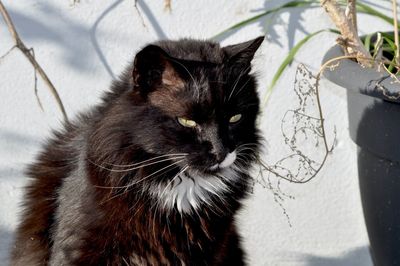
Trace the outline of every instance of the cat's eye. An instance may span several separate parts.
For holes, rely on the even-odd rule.
[[[229,119],[229,123],[235,123],[239,121],[242,117],[242,116],[241,114],[237,114],[233,116]]]
[[[198,124],[195,121],[180,117],[179,116],[178,121],[182,126],[192,128],[196,126]]]

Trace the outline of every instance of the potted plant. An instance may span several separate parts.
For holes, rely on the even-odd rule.
[[[282,62],[267,89],[267,98],[283,72],[292,61],[296,54],[305,43],[322,32],[329,31],[339,35],[338,44],[333,47],[326,53],[321,70],[317,76],[318,80],[321,73],[329,80],[347,89],[349,125],[351,139],[358,145],[358,159],[359,181],[364,215],[371,246],[371,253],[376,266],[400,265],[400,146],[397,139],[400,133],[400,59],[396,0],[392,0],[393,6],[393,18],[386,15],[375,9],[372,4],[358,2],[354,0],[293,0],[249,18],[230,27],[215,37],[220,37],[271,14],[276,13],[288,8],[309,8],[321,4],[338,29],[322,29],[307,35],[292,48]],[[373,33],[362,37],[358,37],[357,24],[357,13],[365,13],[393,24],[394,31],[390,33]]]
[[[321,0],[321,4],[324,8],[341,33],[338,44],[331,48],[324,57],[324,76],[329,80],[347,89],[349,127],[351,139],[358,145],[358,166],[360,190],[365,220],[370,241],[372,257],[376,265],[400,265],[400,145],[397,137],[400,133],[400,83],[399,76],[400,66],[399,41],[397,19],[397,0],[393,0],[393,21],[394,31],[390,33],[377,33],[359,37],[357,33],[357,13],[355,8],[356,0],[349,0],[344,8],[336,0]]]

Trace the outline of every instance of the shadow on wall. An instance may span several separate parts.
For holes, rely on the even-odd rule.
[[[0,228],[0,265],[8,265],[9,263],[9,255],[11,248],[11,247],[13,240],[13,233],[2,228]]]
[[[24,41],[26,38],[28,45],[30,41],[41,40],[46,40],[56,44],[63,50],[64,60],[67,64],[80,70],[89,70],[94,63],[95,65],[95,59],[90,57],[94,53],[91,53],[91,49],[87,44],[89,36],[94,49],[100,61],[111,78],[116,77],[102,50],[98,40],[98,35],[107,36],[108,32],[103,32],[99,30],[99,26],[104,18],[122,3],[124,0],[116,0],[105,9],[99,16],[91,27],[89,28],[71,19],[62,12],[48,4],[42,3],[38,4],[39,13],[49,21],[58,21],[57,25],[45,24],[37,20],[19,12],[10,9],[9,12],[18,30]],[[138,1],[138,5],[143,13],[149,21],[159,39],[166,39],[167,37],[165,33],[162,29],[155,16],[144,1]],[[123,39],[123,36],[118,36],[118,39]]]
[[[34,137],[27,134],[22,134],[18,132],[14,131],[6,130],[0,128],[0,138],[2,142],[8,145],[22,145],[30,147],[35,146],[41,145],[41,141]]]
[[[107,32],[102,32],[98,30],[96,24],[92,27],[88,27],[69,17],[67,13],[63,12],[52,5],[47,3],[37,3],[36,8],[38,10],[36,13],[41,16],[41,20],[27,15],[22,12],[17,11],[10,8],[8,10],[18,32],[21,36],[28,46],[34,46],[34,41],[45,41],[56,44],[62,50],[62,58],[65,63],[76,69],[83,71],[89,71],[96,62],[93,56],[92,49],[87,43],[91,41],[88,38],[99,32],[103,37],[110,34]],[[42,21],[56,21],[56,23],[46,23]],[[0,20],[0,25],[5,26],[4,22]],[[118,39],[124,39],[124,36],[118,36]],[[92,40],[93,45],[96,49],[96,43]]]
[[[296,33],[298,30],[304,34],[310,34],[304,28],[301,23],[304,21],[304,17],[303,13],[308,8],[288,8],[283,11],[269,15],[255,21],[261,29],[265,34],[268,42],[274,43],[283,48],[283,44],[281,41],[282,37],[288,39],[288,46],[291,50],[295,44],[294,42]],[[250,15],[248,15],[248,18],[252,17],[277,7],[283,4],[281,0],[266,0],[263,7],[255,10],[250,10]],[[241,27],[240,29],[229,31],[216,38],[219,42],[226,38],[232,35],[241,30]],[[286,36],[280,36],[275,29],[277,25],[282,26],[283,24],[286,29]],[[288,23],[282,20],[278,15],[286,12],[289,16]],[[238,24],[241,21],[237,21]],[[227,25],[228,27],[233,25]]]
[[[117,0],[102,12],[100,16],[98,17],[93,25],[90,30],[90,38],[96,52],[98,56],[100,61],[111,78],[115,79],[115,75],[107,61],[106,57],[102,51],[100,46],[98,42],[96,34],[97,34],[97,30],[98,26],[103,19],[105,17],[123,1],[121,0]]]
[[[21,134],[21,133],[0,128],[0,158],[3,158],[3,164],[0,168],[0,187],[2,181],[7,180],[14,180],[17,178],[26,178],[23,172],[25,169],[27,161],[34,154],[36,154],[37,149],[41,146],[43,142],[39,139],[35,137],[25,133]]]
[[[287,8],[275,13],[265,16],[260,19],[254,21],[253,24],[257,24],[265,34],[268,42],[276,44],[281,47],[285,45],[280,41],[287,39],[287,46],[290,51],[296,45],[295,38],[298,31],[306,35],[310,34],[311,32],[306,31],[302,24],[304,23],[308,23],[304,11],[310,9],[310,7],[301,7],[297,8]],[[258,9],[250,10],[250,14],[244,19],[236,21],[237,24],[244,20],[255,16],[261,14],[266,11],[271,10],[286,3],[291,2],[288,0],[284,1],[280,0],[266,0],[263,7]],[[229,31],[216,38],[219,42],[241,30],[241,28],[235,30]],[[376,3],[379,1],[365,1],[370,5],[383,10],[390,10],[383,4]],[[277,34],[276,26],[283,26],[286,30],[286,34],[282,35]],[[280,15],[285,13],[289,16],[287,22],[281,19]],[[222,31],[233,25],[225,25],[227,27],[220,30]],[[321,8],[317,4],[314,8]],[[328,17],[326,17],[326,18],[328,22]]]
[[[85,45],[88,41],[88,36],[100,60],[111,77],[115,77],[101,50],[97,37],[98,35],[107,36],[108,32],[100,32],[99,25],[103,19],[119,5],[124,1],[116,0],[105,9],[90,28],[79,23],[71,18],[65,13],[49,4],[43,3],[36,4],[37,13],[47,21],[57,21],[57,23],[45,23],[42,21],[15,10],[9,8],[9,12],[23,40],[25,40],[29,46],[33,41],[44,40],[57,44],[62,49],[64,61],[71,66],[80,70],[89,70],[94,62],[94,58],[90,58],[91,52],[89,46]],[[297,31],[307,34],[301,23],[304,19],[303,14],[305,8],[299,8],[295,9],[285,9],[285,12],[289,14],[289,21],[287,27],[288,45],[291,49],[294,45],[294,37]],[[272,15],[256,21],[266,34],[269,41],[277,44],[281,46],[280,37],[274,28],[278,25],[284,25],[283,21]],[[166,39],[167,35],[158,22],[154,14],[144,1],[139,0],[137,4],[142,13],[150,23],[158,39]],[[255,15],[282,4],[282,0],[265,0],[263,8],[249,11]],[[223,35],[216,39],[221,40],[237,32],[233,31]],[[119,39],[124,36],[118,36]],[[221,31],[225,29],[221,28]]]
[[[85,46],[80,43],[84,42],[85,35],[88,35],[88,30],[81,25],[69,18],[64,14],[53,7],[46,4],[42,3],[38,5],[39,13],[49,21],[58,21],[56,25],[46,24],[41,21],[15,10],[9,9],[9,13],[15,24],[17,30],[26,44],[34,46],[33,42],[38,41],[45,41],[57,44],[62,50],[62,56],[64,61],[71,66],[81,70],[85,70],[89,68],[91,63],[86,56],[91,55]],[[85,57],[85,61],[81,59]]]
[[[120,4],[124,1],[122,0],[117,0],[104,10],[100,16],[97,19],[93,25],[90,30],[90,35],[91,41],[98,56],[100,61],[103,65],[110,77],[115,78],[115,75],[110,66],[98,42],[97,37],[97,29],[102,20]],[[159,39],[168,39],[165,33],[158,22],[156,18],[147,5],[144,1],[137,0],[137,5],[140,10],[138,9],[148,19],[158,38]]]
[[[303,12],[307,9],[305,8],[297,8],[295,9],[287,9],[282,12],[288,13],[289,17],[288,22],[286,26],[286,30],[287,34],[286,36],[288,40],[288,48],[292,49],[295,44],[295,37],[297,30],[305,34],[309,34],[304,28],[301,24],[304,20]],[[265,33],[268,41],[277,44],[281,47],[283,46],[279,40],[279,38],[283,36],[278,35],[274,27],[278,25],[283,25],[286,23],[281,19],[273,15],[272,15],[265,19],[264,23],[260,22],[260,26]],[[282,4],[282,1],[278,0],[272,0],[270,1],[265,1],[263,9],[259,10],[254,10],[258,12],[264,10],[268,10]]]
[[[366,247],[360,247],[348,252],[344,256],[336,258],[332,257],[323,257],[311,255],[303,255],[302,261],[305,261],[304,265],[309,266],[373,266],[370,255],[369,247],[365,246]]]
[[[12,179],[21,178],[25,179],[26,178],[24,173],[23,170],[11,167],[3,167],[5,168],[0,168],[0,183],[4,180],[8,180]]]
[[[22,134],[18,132],[5,129],[0,128],[0,156],[4,156],[4,158],[8,158],[10,153],[14,156],[25,155],[30,152],[35,150],[36,148],[41,146],[43,142],[42,140],[28,134],[24,133]]]
[[[90,28],[79,23],[71,18],[65,13],[51,5],[44,3],[37,3],[38,14],[48,21],[57,21],[57,23],[45,23],[15,10],[9,9],[9,12],[23,40],[26,40],[28,45],[32,45],[32,41],[41,40],[45,40],[56,44],[62,49],[64,61],[69,65],[79,70],[89,70],[96,60],[92,57],[91,48],[85,44],[90,40],[101,62],[110,76],[114,78],[114,74],[105,57],[100,47],[97,37],[98,35],[107,36],[109,32],[101,32],[98,27],[102,20],[120,4],[124,1],[116,0],[100,14],[96,21]],[[295,36],[298,31],[308,35],[308,33],[301,24],[306,21],[303,13],[308,8],[288,8],[279,13],[287,13],[289,17],[287,24],[276,15],[270,15],[255,21],[266,35],[268,41],[283,47],[282,41],[287,37],[289,50],[295,45]],[[140,0],[136,3],[150,24],[159,39],[166,39],[167,35],[163,30],[151,10],[144,1]],[[272,8],[282,5],[282,0],[266,0],[263,7],[259,9],[251,10],[249,17],[254,16]],[[277,25],[284,25],[286,29],[286,36],[280,36],[275,29]],[[235,33],[241,29],[228,32],[217,38],[219,42]],[[118,36],[118,39],[123,39],[123,36]],[[2,20],[0,24],[4,25]],[[226,25],[227,28],[232,25]],[[226,28],[220,28],[221,31]]]
[[[151,10],[144,1],[140,1],[138,0],[138,4],[148,20],[151,24],[159,40],[160,39],[167,39],[167,36],[158,22],[157,19],[151,11]]]

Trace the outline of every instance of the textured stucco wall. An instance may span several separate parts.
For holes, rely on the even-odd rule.
[[[253,0],[249,1],[194,1],[172,0],[172,13],[165,11],[161,0],[139,1],[138,6],[144,19],[145,27],[133,6],[134,1],[105,1],[83,0],[75,6],[71,6],[69,0],[13,1],[4,1],[22,38],[28,46],[34,47],[36,57],[58,89],[71,118],[98,102],[100,95],[109,85],[113,75],[117,75],[137,51],[148,42],[162,38],[177,38],[182,37],[209,38],[228,26],[261,12],[263,8],[275,6],[284,1]],[[324,80],[321,87],[323,108],[325,112],[330,142],[333,137],[333,127],[337,129],[337,146],[318,177],[311,182],[301,185],[281,182],[282,191],[294,197],[283,202],[283,207],[278,204],[270,190],[256,186],[254,193],[246,202],[246,207],[239,215],[238,222],[251,265],[340,265],[367,266],[371,265],[368,249],[368,240],[363,220],[358,188],[355,146],[348,137],[345,92],[341,89]],[[39,78],[38,92],[44,108],[44,113],[39,109],[34,93],[33,70],[21,53],[15,50],[0,62],[0,255],[0,266],[7,263],[7,253],[17,221],[18,205],[22,195],[21,187],[27,182],[22,172],[25,164],[31,161],[51,129],[59,127],[61,116],[48,91]],[[262,20],[223,38],[223,44],[229,44],[255,37],[268,29],[268,37],[254,63],[259,73],[261,95],[269,82],[282,59],[291,47],[306,34],[332,25],[320,8],[308,10],[286,10],[279,15]],[[335,36],[324,32],[304,46],[289,70],[285,72],[263,113],[261,124],[264,136],[268,142],[266,160],[273,161],[283,157],[287,152],[280,133],[280,121],[285,111],[294,105],[296,100],[293,91],[296,66],[301,62],[316,73],[324,53],[334,42]],[[363,16],[359,18],[361,32],[370,32],[378,29],[387,30],[390,26]],[[6,27],[1,20],[0,25],[0,54],[4,54],[13,44]],[[290,219],[290,226],[283,209]]]

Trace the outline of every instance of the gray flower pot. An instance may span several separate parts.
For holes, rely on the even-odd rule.
[[[400,91],[400,84],[395,82],[386,72],[378,72],[372,69],[364,68],[352,60],[345,59],[340,61],[339,65],[332,70],[327,69],[323,74],[327,79],[347,89],[348,110],[350,137],[358,145],[358,166],[360,190],[364,215],[370,242],[373,261],[376,266],[391,266],[400,265],[400,99],[395,97]],[[333,58],[343,55],[342,49],[337,44],[327,52],[323,60],[325,62]]]

